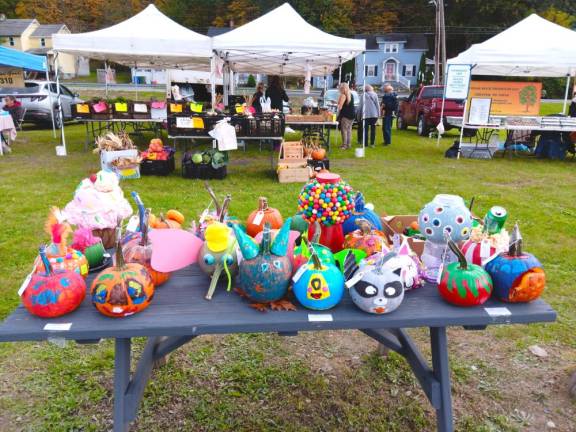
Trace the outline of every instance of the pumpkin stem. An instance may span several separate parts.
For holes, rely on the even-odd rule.
[[[518,223],[516,222],[510,237],[509,246],[509,250],[508,252],[509,256],[517,257],[522,256],[523,250],[522,252],[523,241],[522,236],[520,232]]]
[[[229,206],[231,201],[231,195],[227,194],[225,198],[221,208],[220,213],[218,213],[219,218],[219,222],[223,223],[227,215]]]
[[[321,227],[320,223],[316,220],[313,225],[314,225],[314,232],[311,241],[313,243],[319,243],[319,241],[321,234]]]
[[[260,251],[260,255],[270,254],[271,238],[271,228],[270,223],[266,222],[264,225],[262,233],[262,237]]]
[[[363,235],[369,235],[372,229],[371,225],[367,220],[362,218],[359,218],[355,220],[355,224],[358,226],[361,231]]]
[[[145,223],[145,208],[143,203],[139,195],[136,191],[131,191],[131,195],[135,202],[138,208],[139,218],[139,227],[142,232],[143,228],[143,227]]]
[[[323,269],[322,268],[322,263],[315,249],[311,243],[305,242],[307,243],[305,243],[308,248],[310,255],[310,257],[314,266],[314,269],[319,270]]]
[[[222,207],[221,207],[217,198],[214,192],[207,181],[205,181],[204,184],[205,188],[210,196],[215,206],[216,211],[217,215],[220,215],[222,211]]]
[[[268,205],[267,198],[265,197],[259,197],[259,209],[260,211],[264,211],[268,209]]]
[[[43,245],[39,247],[39,255],[42,261],[45,268],[46,276],[48,276],[52,275],[53,271],[52,267],[46,254],[46,247],[47,246]]]
[[[120,218],[119,221],[118,225],[116,229],[116,244],[115,259],[116,263],[115,266],[120,269],[124,268],[125,267],[125,263],[121,244],[122,228],[122,222]]]
[[[468,263],[464,255],[454,241],[451,239],[450,234],[446,233],[447,242],[450,249],[457,257],[459,262],[459,268],[463,270],[467,270],[468,268]]]

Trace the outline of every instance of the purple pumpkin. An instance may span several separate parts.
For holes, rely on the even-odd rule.
[[[270,303],[281,299],[286,295],[292,274],[292,266],[291,261],[287,254],[291,219],[287,219],[271,244],[271,236],[270,223],[265,223],[260,246],[237,225],[232,225],[244,260],[240,264],[239,268],[238,283],[239,287],[249,299],[259,303]]]
[[[371,224],[374,229],[379,230],[383,230],[382,224],[379,217],[376,213],[365,206],[365,201],[362,192],[357,192],[354,199],[354,208],[349,218],[345,220],[342,226],[344,234],[345,236],[359,228],[355,223],[356,219],[365,219]]]

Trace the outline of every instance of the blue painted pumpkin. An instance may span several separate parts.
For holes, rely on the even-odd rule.
[[[434,243],[445,243],[445,234],[449,234],[454,242],[458,243],[469,238],[472,224],[471,215],[462,198],[458,196],[452,195],[439,194],[420,211],[418,223],[422,234],[430,241]]]
[[[306,308],[316,310],[326,310],[334,307],[341,301],[344,291],[344,279],[343,275],[335,265],[321,262],[314,250],[312,254],[311,262],[304,264],[305,270],[300,269],[296,276],[298,277],[293,286],[293,290],[294,294],[300,303]]]
[[[292,274],[292,266],[290,258],[286,256],[288,248],[289,233],[291,220],[287,219],[284,223],[271,246],[271,235],[270,224],[266,223],[263,230],[262,241],[259,248],[255,241],[236,225],[232,224],[244,260],[239,265],[238,283],[239,287],[249,299],[259,303],[267,303],[279,300],[286,295]]]
[[[522,239],[517,225],[516,225],[510,239],[510,244],[509,251],[498,256],[486,264],[485,269],[491,276],[493,281],[495,296],[502,301],[515,303],[518,302],[529,302],[539,297],[542,293],[545,287],[546,281],[545,274],[541,263],[531,254],[522,251]]]
[[[378,215],[372,210],[365,207],[365,201],[362,192],[357,192],[354,199],[354,209],[351,213],[351,215],[342,225],[344,235],[359,229],[355,222],[359,218],[368,220],[367,221],[371,224],[374,229],[379,230],[383,229],[381,221]]]

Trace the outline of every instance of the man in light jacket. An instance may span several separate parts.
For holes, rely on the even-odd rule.
[[[380,106],[377,94],[374,91],[372,85],[366,85],[364,89],[366,93],[360,97],[360,104],[358,112],[358,144],[362,144],[362,139],[363,123],[365,123],[364,140],[364,144],[373,147],[375,146],[376,130],[376,124],[379,117]],[[368,132],[370,132],[370,141],[368,141]]]

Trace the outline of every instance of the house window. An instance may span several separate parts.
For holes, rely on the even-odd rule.
[[[378,66],[376,65],[366,65],[365,68],[365,76],[368,77],[376,77],[378,73]]]
[[[9,37],[9,45],[11,46],[15,46],[15,41],[14,37]]]
[[[41,38],[40,41],[40,45],[41,47],[45,47],[46,45],[46,43],[45,38]]]
[[[384,47],[385,54],[386,53],[398,53],[399,49],[399,44],[397,43],[386,43]]]
[[[414,77],[416,74],[416,65],[406,64],[407,65],[403,65],[403,70],[402,68],[403,74],[402,72],[403,76],[408,77]]]

